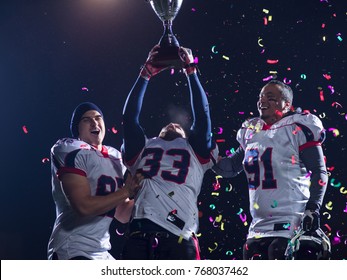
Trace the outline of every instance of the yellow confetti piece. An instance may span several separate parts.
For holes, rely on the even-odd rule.
[[[220,223],[222,219],[222,215],[220,215],[216,217],[215,220],[215,221],[219,223],[219,221]]]
[[[217,249],[218,245],[218,243],[216,242],[214,242],[215,248],[208,247],[209,252],[211,253],[215,250]]]
[[[325,204],[325,206],[328,210],[332,210],[333,208],[332,204],[333,205],[332,201],[329,201],[329,202]]]
[[[347,190],[345,190],[345,187],[341,187],[340,189],[340,193],[343,194],[347,194]]]
[[[270,13],[269,12],[269,10],[264,8],[262,11],[266,14]]]
[[[225,60],[229,60],[229,57],[224,55],[222,56]]]
[[[253,208],[255,209],[259,209],[259,205],[256,203],[254,203]]]
[[[178,241],[179,244],[181,244],[183,240],[183,236],[181,235],[180,234]]]

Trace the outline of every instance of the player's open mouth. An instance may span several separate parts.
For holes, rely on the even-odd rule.
[[[259,109],[262,110],[267,110],[269,108],[265,106],[260,106]]]
[[[90,132],[95,135],[99,135],[100,133],[100,131],[99,130],[95,130]]]

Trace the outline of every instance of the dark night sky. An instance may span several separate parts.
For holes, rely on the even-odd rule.
[[[50,149],[58,138],[69,136],[69,122],[73,108],[82,101],[96,102],[103,110],[108,132],[104,143],[119,148],[121,143],[121,113],[126,97],[138,74],[140,65],[144,62],[151,47],[158,42],[162,32],[161,22],[145,0],[5,0],[0,5],[0,79],[2,103],[3,129],[1,140],[3,149],[0,172],[0,213],[1,217],[0,240],[0,259],[45,259],[47,243],[55,216],[50,183],[50,162],[42,160],[49,157]],[[327,138],[323,146],[330,174],[328,188],[322,209],[322,227],[329,235],[333,245],[333,259],[347,259],[347,167],[344,161],[346,157],[347,92],[346,79],[347,4],[345,0],[295,0],[291,1],[269,0],[185,0],[172,28],[181,45],[192,49],[199,60],[200,79],[209,97],[214,134],[222,154],[238,145],[235,139],[237,129],[246,118],[257,115],[256,106],[257,96],[267,77],[272,75],[291,85],[294,91],[294,105],[310,111],[320,117],[327,131]],[[203,259],[242,259],[242,247],[250,220],[248,212],[248,191],[244,173],[231,180],[221,180],[221,189],[214,190],[215,177],[208,172],[199,200],[201,213],[200,242]],[[166,71],[152,80],[145,99],[141,121],[149,136],[157,135],[161,127],[169,121],[184,120],[184,125],[189,126],[190,115],[186,83],[183,73]],[[118,255],[118,248],[123,241],[121,237],[113,236],[114,254]],[[247,216],[247,226],[240,220]],[[232,191],[225,191],[232,183]],[[279,61],[269,65],[268,60]],[[111,132],[113,127],[118,133]]]

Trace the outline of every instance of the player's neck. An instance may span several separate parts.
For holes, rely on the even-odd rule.
[[[266,123],[266,125],[270,126],[274,124],[280,120],[281,120],[282,117],[279,117],[275,115],[276,116],[263,117],[262,115],[261,119]]]

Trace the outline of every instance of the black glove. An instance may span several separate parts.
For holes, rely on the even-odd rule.
[[[316,231],[319,227],[320,229],[320,216],[318,212],[310,210],[305,210],[302,222],[302,226],[304,231],[308,231],[311,232]]]

